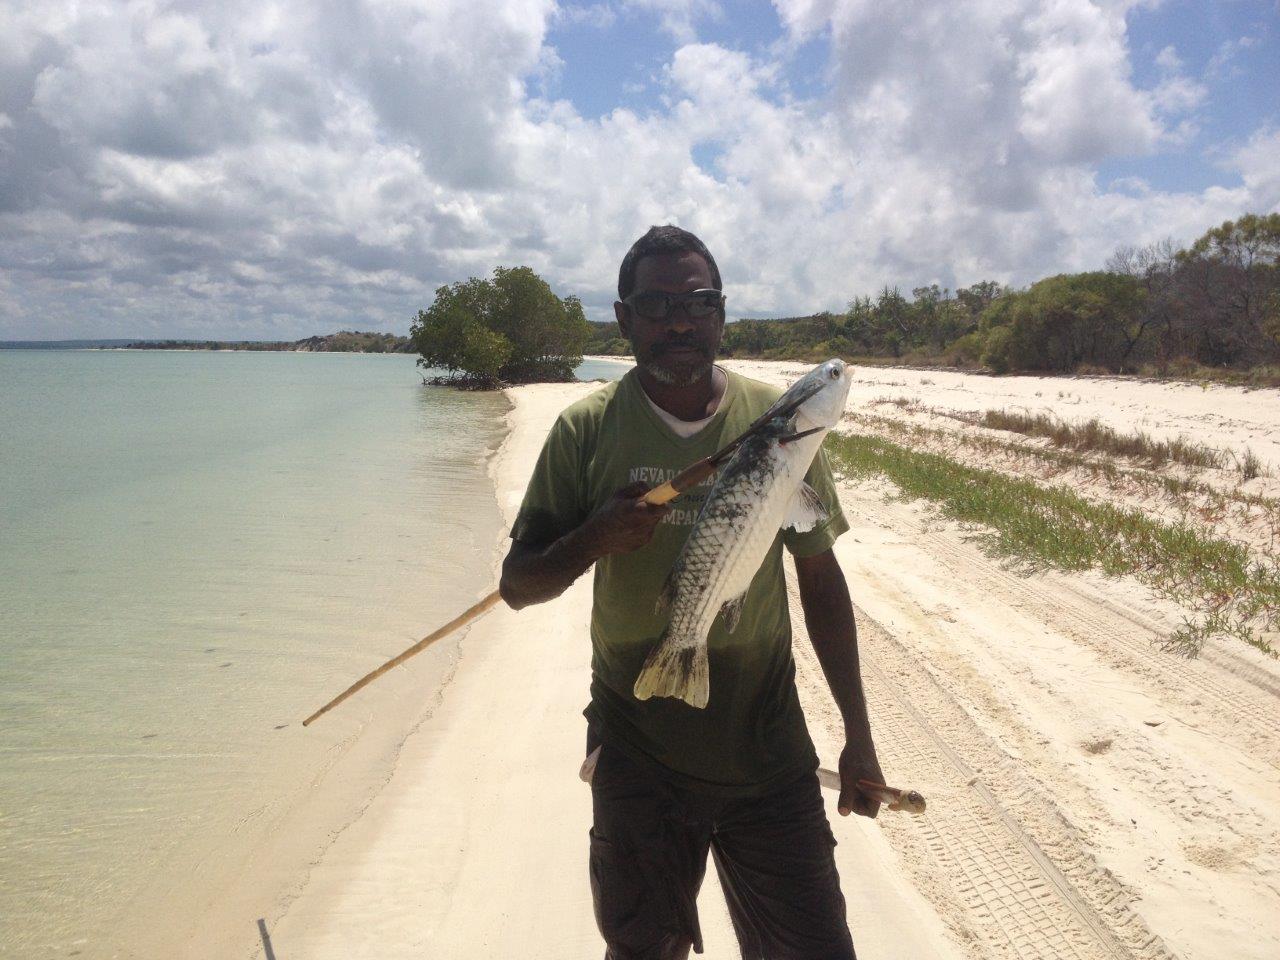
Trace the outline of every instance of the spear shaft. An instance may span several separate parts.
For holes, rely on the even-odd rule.
[[[498,591],[494,590],[458,616],[363,677],[304,720],[302,726],[307,726],[391,669],[403,663],[436,641],[475,620],[494,606],[501,598]],[[646,493],[643,499],[648,503],[656,505],[666,503],[705,480],[714,473],[718,464],[731,455],[759,425],[754,423],[752,428],[730,444],[711,456],[695,462],[672,479]]]

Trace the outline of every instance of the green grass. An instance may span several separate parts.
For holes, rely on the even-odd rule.
[[[1078,452],[1011,441],[974,433],[959,435],[941,429],[872,414],[853,414],[848,417],[882,433],[890,433],[917,441],[936,441],[953,446],[960,444],[991,454],[1006,454],[1033,459],[1054,470],[1078,469],[1104,479],[1112,488],[1121,489],[1125,483],[1135,484],[1171,497],[1200,496],[1207,499],[1209,512],[1222,512],[1234,505],[1257,507],[1272,518],[1273,525],[1280,525],[1280,502],[1274,498],[1241,491],[1224,491],[1196,480],[1141,469],[1118,466],[1114,461],[1088,456]],[[896,406],[912,411],[924,410],[971,424],[979,422],[976,417],[936,408],[924,408],[915,401],[902,397],[872,402]],[[1242,478],[1248,480],[1262,472],[1261,464],[1251,450],[1246,450],[1245,460],[1240,465]]]
[[[1247,481],[1255,478],[1263,473],[1263,468],[1260,460],[1253,452],[1250,448],[1246,448],[1244,457],[1239,459],[1237,463],[1243,479]]]
[[[882,438],[831,433],[826,444],[834,466],[850,477],[886,476],[907,498],[932,500],[948,517],[987,528],[980,538],[995,555],[1010,557],[1031,570],[1047,566],[1065,570],[1097,569],[1110,576],[1128,575],[1192,610],[1194,615],[1163,643],[1166,648],[1194,657],[1208,636],[1228,633],[1274,656],[1276,652],[1261,634],[1280,623],[1280,566],[1253,561],[1244,547],[1206,535],[1187,525],[1158,523],[1138,512],[1091,502],[1067,491],[965,465],[933,453],[914,451]]]

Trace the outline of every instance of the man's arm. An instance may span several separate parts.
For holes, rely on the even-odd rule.
[[[858,778],[880,783],[884,782],[875,751],[861,682],[856,630],[851,601],[845,578],[832,550],[828,549],[816,556],[795,558],[799,590],[809,636],[844,723],[846,744],[842,752],[839,765],[841,788],[838,807],[842,816],[852,812],[871,817],[876,816],[880,803],[859,793],[855,785]]]
[[[648,488],[641,482],[621,489],[575,529],[546,545],[536,546],[514,541],[503,565],[499,590],[504,601],[514,609],[554,599],[562,593],[600,558],[612,553],[626,553],[640,548],[649,542],[657,525],[670,511],[670,506],[648,504],[642,499]]]

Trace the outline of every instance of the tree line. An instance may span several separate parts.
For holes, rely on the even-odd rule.
[[[1280,212],[1264,215],[1249,214],[1211,229],[1184,250],[1169,240],[1140,247],[1123,247],[1107,260],[1104,270],[1048,277],[1016,291],[989,280],[953,291],[934,285],[912,289],[910,299],[887,285],[877,295],[856,297],[845,312],[784,319],[740,320],[726,325],[720,351],[725,356],[814,360],[828,357],[983,368],[999,373],[1023,371],[1179,374],[1198,367],[1249,369],[1280,363]],[[624,355],[629,349],[613,324],[594,324],[587,351]]]
[[[844,312],[778,319],[745,319],[726,324],[720,348],[721,356],[808,360],[839,356],[855,361],[954,366],[996,372],[1147,373],[1182,376],[1204,368],[1260,371],[1264,383],[1280,380],[1280,295],[1280,213],[1246,215],[1211,229],[1184,250],[1170,241],[1116,250],[1102,270],[1048,277],[1018,291],[987,280],[954,291],[934,285],[914,288],[908,298],[896,287],[885,286],[874,296],[855,296]],[[467,387],[571,379],[584,353],[628,355],[631,349],[613,323],[588,323],[577,297],[560,298],[530,267],[496,268],[491,279],[473,278],[437,289],[433,305],[417,313],[409,339],[423,366],[437,371],[437,378]]]
[[[414,346],[410,338],[387,333],[352,331],[341,331],[333,334],[314,336],[295,341],[198,341],[178,339],[138,341],[125,344],[123,349],[244,351],[255,352],[345,352],[368,353],[414,353]]]

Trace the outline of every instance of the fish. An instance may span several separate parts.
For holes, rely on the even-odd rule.
[[[677,698],[698,709],[706,708],[710,694],[708,635],[718,615],[731,634],[738,626],[746,593],[781,528],[790,527],[804,533],[828,518],[823,503],[804,478],[826,435],[842,416],[851,380],[850,368],[838,358],[820,364],[789,388],[754,425],[752,431],[719,473],[657,598],[657,613],[669,613],[669,622],[648,655],[634,683],[633,694],[640,701],[656,696]]]

